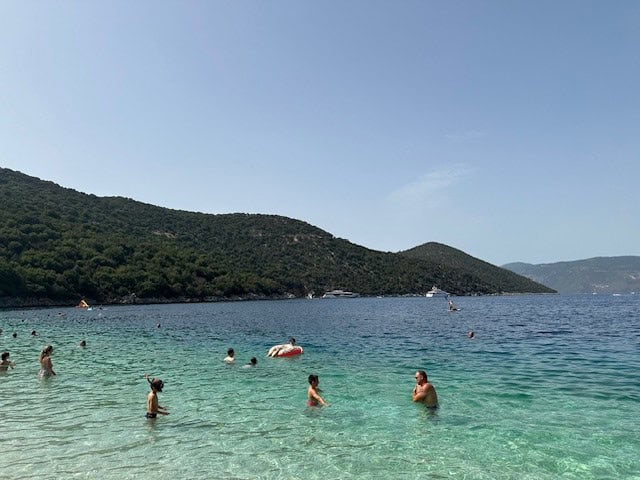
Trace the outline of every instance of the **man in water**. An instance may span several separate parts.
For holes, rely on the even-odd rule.
[[[224,362],[228,364],[234,363],[235,359],[235,355],[234,350],[233,348],[229,348],[227,353],[228,353],[227,357],[224,358]]]
[[[427,374],[423,369],[415,372],[416,385],[413,390],[412,397],[413,402],[422,402],[429,408],[438,408],[438,401],[435,388],[432,384],[428,382]]]

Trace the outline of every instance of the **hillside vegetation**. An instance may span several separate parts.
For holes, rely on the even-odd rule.
[[[489,285],[494,292],[528,292],[551,293],[552,289],[543,289],[539,284],[530,282],[531,280],[513,272],[496,266],[471,256],[457,249],[439,243],[431,242],[399,253],[407,257],[437,264],[445,264],[453,270],[466,272],[470,279],[476,279],[477,285],[470,284],[466,287],[472,289],[463,293],[473,293],[474,289]]]
[[[623,293],[640,292],[640,256],[619,256],[617,257],[599,257],[583,260],[543,264],[513,263],[503,266],[507,269],[553,288],[562,293]]]
[[[514,283],[496,282],[452,258],[378,252],[350,243],[302,221],[274,215],[225,214],[215,215],[172,210],[118,197],[99,197],[78,192],[7,169],[0,170],[0,305],[64,304],[84,298],[98,303],[176,301],[205,301],[223,298],[269,298],[298,296],[339,288],[351,290],[367,295],[421,294],[435,284],[456,294],[484,294],[510,292],[548,292],[548,288],[513,275]]]

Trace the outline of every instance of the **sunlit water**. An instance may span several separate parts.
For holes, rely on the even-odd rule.
[[[106,307],[102,310],[29,310],[0,312],[0,351],[9,350],[17,368],[0,375],[0,478],[200,479],[463,478],[481,479],[640,478],[640,295],[621,296],[533,296],[456,298],[460,312],[446,312],[446,300],[419,298],[304,300],[157,306]],[[438,392],[441,408],[434,413],[410,401],[415,369],[426,369]],[[148,388],[144,373],[163,378],[166,387],[159,397],[172,414],[151,421],[144,418]],[[268,347],[286,340],[292,334],[305,349],[303,356],[287,359],[266,358]],[[307,376],[318,373],[324,398],[331,404],[325,408],[306,407]],[[46,343],[54,346],[53,364],[58,376],[46,381],[38,379],[38,353]],[[236,349],[237,365],[223,364],[228,346]],[[241,368],[253,355],[259,359],[256,368]],[[471,328],[478,334],[474,341],[465,336]],[[89,344],[85,350],[77,345],[83,337]]]

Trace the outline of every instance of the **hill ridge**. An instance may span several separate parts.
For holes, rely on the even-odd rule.
[[[0,303],[43,304],[65,304],[83,297],[99,303],[177,301],[206,301],[235,298],[278,298],[301,297],[338,288],[359,292],[363,295],[424,294],[434,283],[456,294],[478,294],[528,292],[550,292],[548,288],[525,279],[513,284],[497,284],[460,264],[449,266],[440,259],[413,257],[399,253],[381,252],[351,243],[306,222],[278,215],[237,213],[215,214],[177,210],[153,205],[122,197],[101,197],[67,188],[0,167],[0,201],[4,206],[0,211]]]
[[[627,256],[599,256],[586,259],[539,264],[516,262],[503,265],[504,268],[546,285],[562,293],[625,293],[640,292],[640,256]]]

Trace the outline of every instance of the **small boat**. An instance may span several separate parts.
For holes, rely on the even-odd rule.
[[[360,296],[358,293],[347,291],[336,289],[338,290],[333,290],[324,294],[322,298],[356,298]]]
[[[437,297],[446,297],[450,295],[449,293],[436,287],[437,286],[433,286],[431,290],[430,290],[424,295],[428,298]]]

